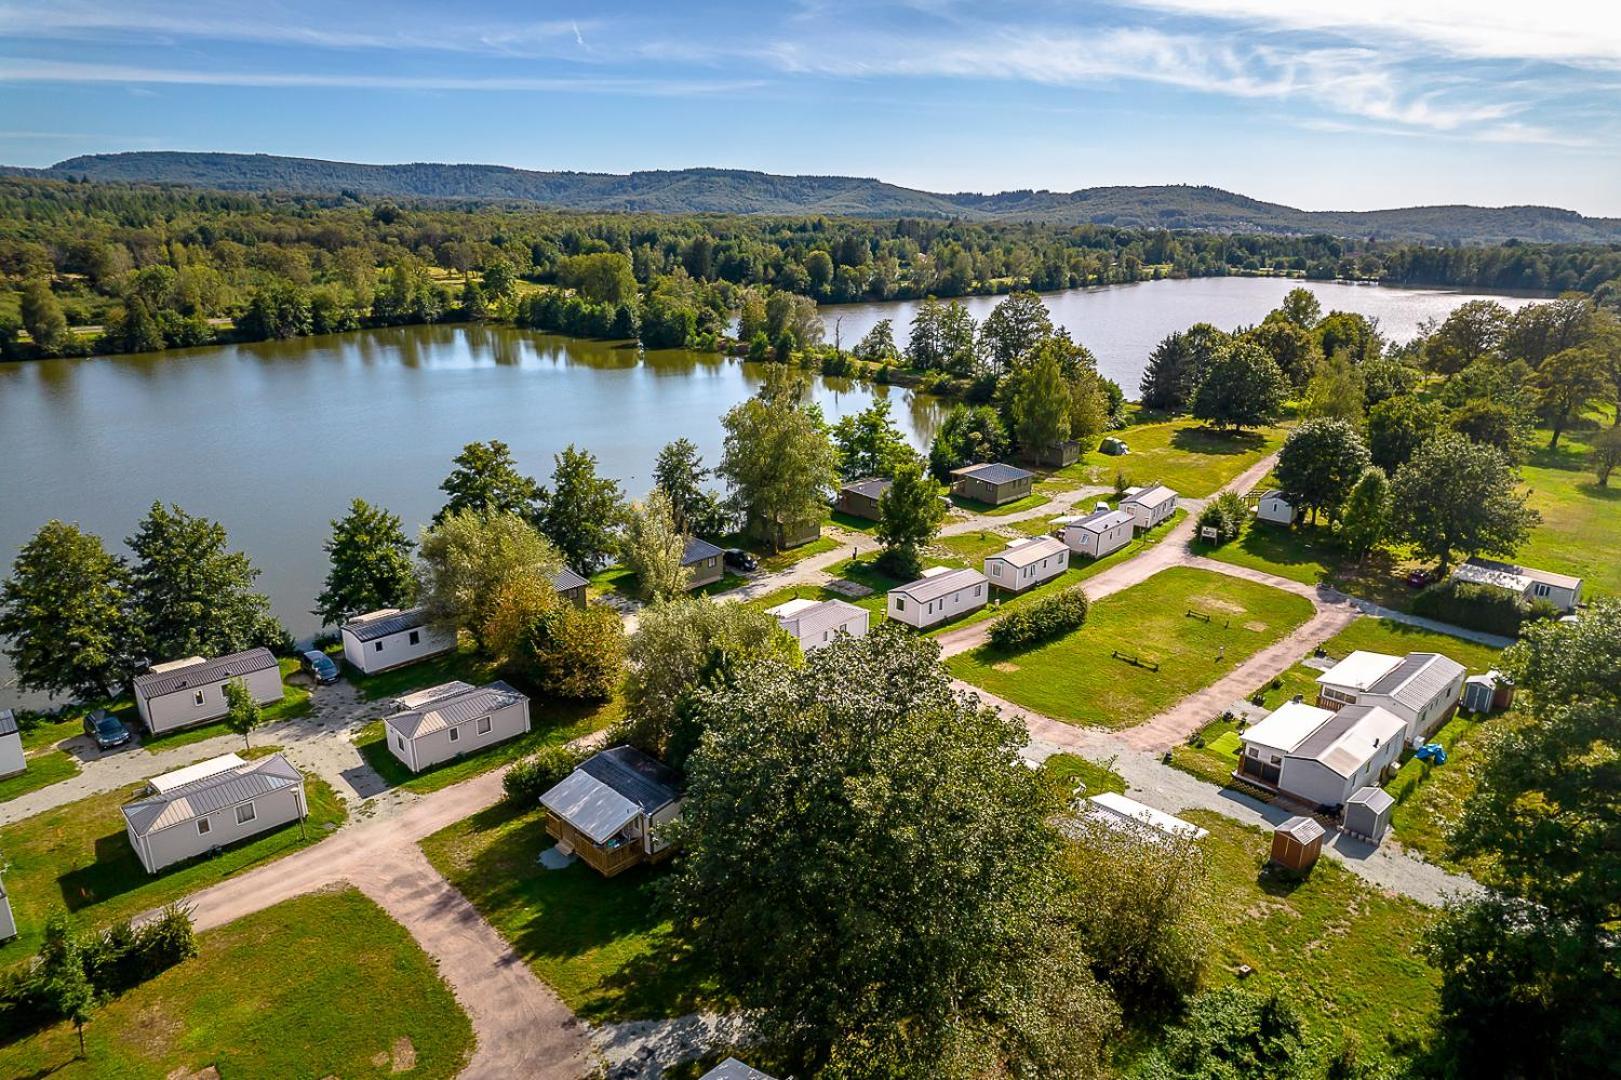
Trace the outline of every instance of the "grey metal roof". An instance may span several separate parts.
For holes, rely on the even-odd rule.
[[[1315,759],[1372,709],[1367,706],[1345,706],[1331,715],[1317,728],[1308,735],[1290,752],[1289,756]]]
[[[596,753],[580,765],[579,770],[586,773],[637,805],[646,813],[653,813],[678,799],[678,776],[674,770],[653,758],[629,746],[619,746]]]
[[[994,485],[998,485],[1032,477],[1032,472],[1003,463],[977,463],[951,471],[951,475],[971,477]]]
[[[1290,836],[1298,842],[1304,844],[1308,844],[1324,836],[1326,831],[1320,823],[1311,817],[1303,816],[1297,816],[1289,819],[1277,827],[1276,831]]]
[[[724,552],[721,548],[709,542],[697,537],[687,537],[685,544],[682,559],[682,565],[689,565],[711,557],[723,556]]]
[[[1097,510],[1068,524],[1064,528],[1078,528],[1090,532],[1101,533],[1118,526],[1134,522],[1129,512],[1121,510]]]
[[[589,580],[567,567],[564,567],[551,576],[551,581],[555,591],[564,592],[587,585]]]
[[[1141,489],[1122,500],[1122,506],[1126,503],[1135,503],[1150,507],[1159,505],[1169,500],[1174,500],[1177,496],[1176,491],[1162,484],[1156,484],[1149,487]]]
[[[19,728],[12,709],[0,709],[0,736],[19,734]]]
[[[425,607],[417,606],[373,619],[353,619],[343,624],[342,629],[361,642],[369,642],[395,634],[424,627],[428,621]]]
[[[1465,667],[1450,658],[1438,653],[1412,653],[1369,687],[1367,693],[1392,698],[1411,709],[1419,709],[1428,704],[1454,680],[1465,672]]]
[[[277,667],[277,661],[268,649],[260,647],[220,657],[168,671],[149,673],[135,677],[133,684],[135,695],[149,699],[193,687],[222,683],[234,678]]]
[[[496,681],[485,686],[466,689],[440,696],[418,706],[386,717],[384,723],[411,740],[495,712],[528,698],[503,681]]]
[[[1343,777],[1350,777],[1375,755],[1377,748],[1402,737],[1406,723],[1390,712],[1377,706],[1351,705],[1341,708],[1309,735],[1288,754],[1289,758],[1312,760]]]
[[[755,1069],[733,1057],[729,1057],[703,1075],[699,1080],[775,1080],[770,1075]]]
[[[779,616],[779,620],[793,624],[797,627],[795,636],[801,638],[818,635],[825,631],[837,628],[854,616],[865,615],[865,609],[838,599],[829,599],[810,607],[806,607],[784,618]]]
[[[1395,804],[1394,798],[1387,792],[1376,786],[1369,785],[1359,789],[1347,799],[1347,806],[1354,805],[1366,805],[1373,813],[1380,814]]]
[[[1023,543],[1012,545],[987,557],[987,561],[994,559],[1005,562],[1014,567],[1025,567],[1051,556],[1065,552],[1069,549],[1061,540],[1049,536],[1036,538]]]
[[[925,603],[976,584],[986,583],[987,579],[980,571],[964,568],[923,578],[891,590],[918,603]]]
[[[855,493],[877,500],[892,486],[892,480],[880,478],[870,478],[846,483],[840,490]]]
[[[163,794],[137,799],[123,805],[121,810],[135,835],[144,836],[161,829],[187,822],[247,801],[258,796],[302,784],[303,776],[282,754],[277,753],[175,788]]]

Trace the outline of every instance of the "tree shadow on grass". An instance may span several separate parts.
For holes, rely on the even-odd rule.
[[[1256,431],[1220,431],[1207,427],[1182,428],[1174,432],[1169,441],[1170,447],[1186,453],[1212,455],[1234,455],[1258,452],[1266,446],[1266,436]]]

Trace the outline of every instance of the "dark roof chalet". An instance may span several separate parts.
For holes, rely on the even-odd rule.
[[[277,660],[267,648],[260,647],[160,672],[152,672],[138,676],[132,681],[136,695],[148,699],[200,686],[209,686],[261,671],[277,668]]]
[[[638,806],[645,813],[651,814],[675,801],[679,796],[678,790],[679,776],[674,770],[653,758],[629,746],[619,746],[595,754],[580,765],[579,769]]]
[[[969,477],[997,486],[1015,481],[1032,478],[1033,474],[1026,470],[1000,462],[974,464],[951,471],[952,477]]]

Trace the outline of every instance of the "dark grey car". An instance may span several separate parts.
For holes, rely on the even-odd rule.
[[[85,734],[93,738],[99,748],[104,750],[114,748],[129,743],[131,739],[131,731],[123,722],[105,709],[96,709],[85,717],[83,724]]]

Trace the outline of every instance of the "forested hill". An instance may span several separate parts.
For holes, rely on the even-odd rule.
[[[1024,190],[985,195],[931,193],[864,178],[829,176],[782,176],[750,171],[706,168],[614,174],[526,170],[490,165],[407,164],[375,165],[264,155],[176,152],[135,152],[75,157],[45,169],[8,171],[45,177],[184,184],[217,189],[483,201],[527,201],[567,210],[949,218],[983,221],[1005,220],[1275,234],[1320,234],[1442,243],[1491,243],[1513,240],[1556,243],[1621,243],[1621,219],[1588,218],[1567,210],[1544,207],[1429,206],[1364,212],[1305,211],[1208,187],[1179,185],[1087,188],[1068,193]]]

